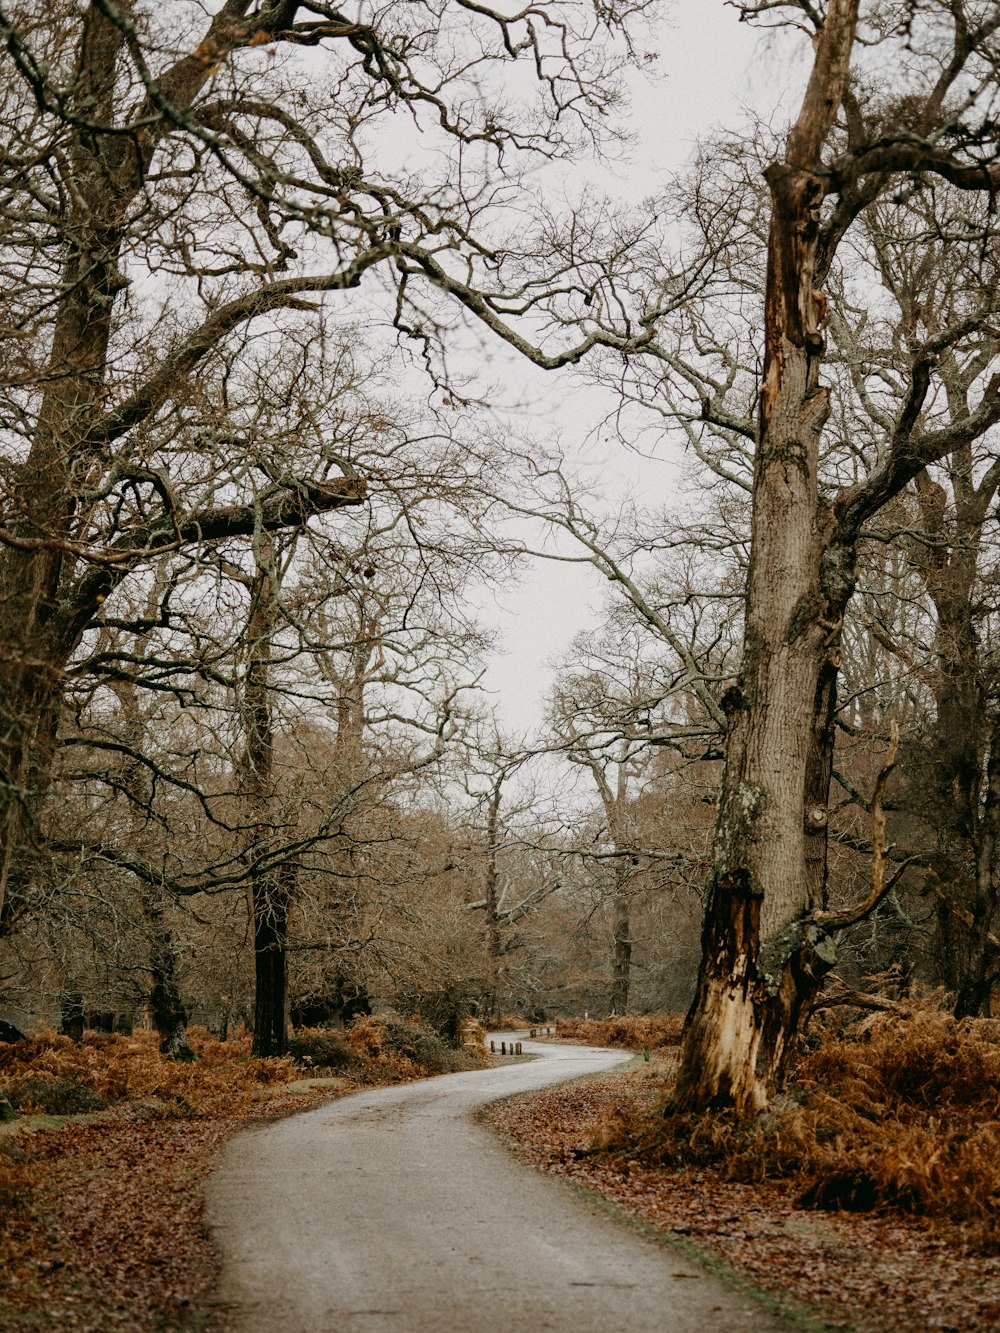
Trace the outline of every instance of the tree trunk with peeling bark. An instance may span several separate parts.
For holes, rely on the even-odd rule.
[[[825,911],[828,803],[843,615],[854,589],[857,544],[866,523],[931,465],[961,450],[1000,422],[1000,377],[985,360],[976,372],[977,389],[942,426],[933,416],[932,380],[942,381],[941,360],[971,329],[988,328],[996,309],[989,299],[970,323],[948,320],[906,343],[911,362],[899,366],[903,387],[898,411],[867,476],[826,496],[819,487],[820,438],[830,410],[829,391],[820,381],[824,344],[825,299],[821,290],[839,245],[855,220],[905,173],[944,180],[961,190],[995,193],[1000,183],[1000,165],[982,163],[971,134],[954,124],[947,104],[972,57],[991,63],[988,47],[1000,26],[1000,14],[988,13],[974,29],[961,6],[953,11],[953,50],[927,59],[925,94],[908,95],[892,110],[906,121],[906,134],[887,136],[881,115],[868,113],[847,81],[858,16],[858,0],[830,0],[815,39],[813,66],[799,115],[788,136],[784,158],[765,171],[771,197],[764,321],[765,351],[756,444],[744,648],[740,677],[721,700],[728,722],[727,750],[708,888],[701,969],[682,1048],[675,1103],[682,1108],[731,1107],[746,1116],[762,1109],[781,1080],[800,1017],[835,958],[832,935],[873,909],[877,893],[855,910]],[[841,106],[846,146],[831,135]],[[944,126],[954,127],[955,148],[942,146]]]
[[[824,905],[828,798],[842,617],[854,583],[854,546],[836,543],[832,510],[819,496],[819,440],[830,411],[829,392],[821,383],[824,301],[818,289],[819,217],[824,194],[820,156],[844,92],[857,17],[856,1],[831,0],[802,108],[788,139],[786,157],[766,170],[771,199],[765,314],[765,351],[755,466],[744,648],[739,682],[724,699],[729,725],[726,763],[718,813],[697,989],[686,1029],[676,1091],[676,1104],[690,1109],[731,1106],[744,1116],[762,1110],[781,1077],[802,1010],[833,960],[828,942],[820,930],[801,924],[806,913]]]

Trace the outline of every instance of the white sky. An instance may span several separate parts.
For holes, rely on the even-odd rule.
[[[656,190],[657,179],[679,168],[690,158],[698,138],[718,126],[738,127],[745,105],[782,119],[793,110],[798,91],[795,73],[806,67],[788,44],[739,23],[737,13],[720,0],[674,0],[670,19],[657,40],[659,78],[637,88],[630,120],[640,136],[630,166],[617,169],[622,194],[635,201]],[[504,651],[494,659],[482,684],[504,727],[515,733],[530,731],[540,724],[544,697],[554,674],[548,663],[564,654],[575,634],[595,623],[605,584],[591,567],[539,560],[516,587],[495,594],[483,589],[477,598],[481,620],[499,630]],[[662,459],[647,459],[590,437],[612,400],[584,391],[570,379],[513,363],[510,371],[525,402],[530,404],[534,434],[560,442],[567,455],[583,464],[611,495],[627,486],[647,494],[665,491],[671,471],[671,445],[665,440]],[[614,177],[601,180],[607,189],[615,190]]]

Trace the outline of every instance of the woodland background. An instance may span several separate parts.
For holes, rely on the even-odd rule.
[[[0,641],[2,649],[0,992],[12,1028],[155,1025],[167,1053],[186,1054],[186,1024],[252,1030],[257,1054],[281,1054],[289,1028],[392,1007],[454,1034],[462,1017],[686,1007],[693,993],[717,799],[741,674],[771,217],[767,165],[783,157],[787,123],[752,118],[704,139],[687,167],[636,207],[573,186],[572,164],[624,151],[629,80],[669,52],[669,33],[647,5],[560,5],[516,15],[475,6],[392,6],[355,20],[324,4],[20,4],[0,7],[6,77],[3,92]],[[997,486],[996,16],[982,3],[922,2],[862,6],[851,78],[827,130],[829,155],[882,151],[876,187],[842,183],[821,224],[837,239],[810,315],[830,404],[816,481],[822,497],[859,487],[905,446],[910,462],[857,531],[856,592],[834,627],[838,693],[830,801],[819,813],[829,857],[825,911],[866,900],[878,866],[878,898],[859,919],[840,921],[840,989],[940,987],[959,1017],[987,1013],[997,967]],[[470,609],[482,583],[503,583],[537,551],[591,563],[607,582],[601,615],[564,657],[538,735],[507,735],[477,690],[490,642]],[[558,451],[491,411],[492,345],[561,376],[566,395],[596,384],[616,402],[603,428],[637,450],[666,439],[679,457],[676,493],[665,506],[585,485]],[[735,7],[792,42],[849,20],[805,1]],[[826,634],[823,606],[801,605],[813,633]]]

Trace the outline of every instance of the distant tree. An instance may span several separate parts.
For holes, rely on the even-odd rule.
[[[546,716],[553,740],[569,762],[587,771],[595,786],[602,814],[600,832],[591,838],[591,860],[598,842],[605,843],[609,878],[607,897],[612,915],[611,985],[607,1003],[609,1014],[626,1014],[629,1006],[633,944],[632,933],[632,905],[637,887],[637,869],[645,858],[636,819],[637,786],[649,768],[651,723],[660,709],[656,686],[634,637],[605,637],[579,636],[571,649],[572,665],[564,667],[551,691]]]
[[[370,921],[378,903],[379,853],[397,835],[371,815],[441,751],[460,688],[475,681],[485,640],[461,612],[462,589],[472,575],[506,569],[481,510],[477,481],[502,471],[488,429],[467,442],[458,409],[441,420],[403,406],[385,391],[385,372],[356,336],[350,357],[338,339],[311,361],[315,339],[303,335],[254,370],[259,400],[249,402],[240,442],[245,459],[266,458],[277,433],[303,462],[334,448],[345,468],[364,467],[378,488],[336,538],[325,528],[271,532],[264,521],[245,539],[198,543],[161,553],[154,572],[134,570],[86,637],[68,675],[48,797],[37,805],[31,880],[9,902],[8,926],[23,940],[38,917],[51,914],[79,939],[104,936],[106,959],[133,1007],[147,1000],[162,1035],[184,1027],[168,1020],[164,968],[173,958],[172,1011],[179,1018],[196,1002],[202,1019],[232,1003],[251,1017],[238,948],[226,942],[249,929],[240,905],[257,885],[256,932],[276,931],[291,946],[282,953],[262,938],[260,1000],[270,1016],[260,1031],[283,1032],[284,982],[277,973],[307,957],[331,960],[330,993],[343,981],[350,991],[359,953],[374,945]],[[405,894],[385,856],[386,899]],[[151,989],[137,985],[148,949]],[[209,957],[217,959],[219,981],[204,974]],[[73,890],[84,874],[91,890],[86,898]],[[263,577],[266,568],[281,576],[276,591]],[[266,985],[267,963],[275,964],[276,986]],[[113,962],[127,939],[132,955]],[[85,992],[95,994],[96,979],[88,972]],[[66,981],[84,984],[71,966]],[[133,904],[120,900],[130,882]],[[66,902],[53,911],[62,885]]]
[[[537,982],[532,961],[526,961],[524,928],[562,886],[558,854],[543,821],[539,796],[530,776],[530,766],[538,751],[523,740],[504,733],[493,716],[476,713],[470,718],[462,744],[455,751],[449,773],[460,782],[472,806],[453,815],[457,832],[462,829],[467,857],[465,909],[482,917],[484,968],[480,968],[476,999],[478,1013],[488,1021],[497,1021],[505,1014],[522,1008],[529,1002]]]

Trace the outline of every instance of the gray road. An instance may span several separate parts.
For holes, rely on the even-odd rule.
[[[403,1333],[535,1333],[540,1329],[582,1333],[708,1330],[777,1330],[789,1327],[666,1246],[644,1237],[562,1182],[517,1163],[471,1115],[488,1101],[610,1067],[628,1057],[615,1051],[524,1043],[540,1060],[358,1094],[239,1137],[229,1145],[208,1190],[208,1218],[224,1262],[221,1292],[233,1328],[258,1333],[393,1330]]]

